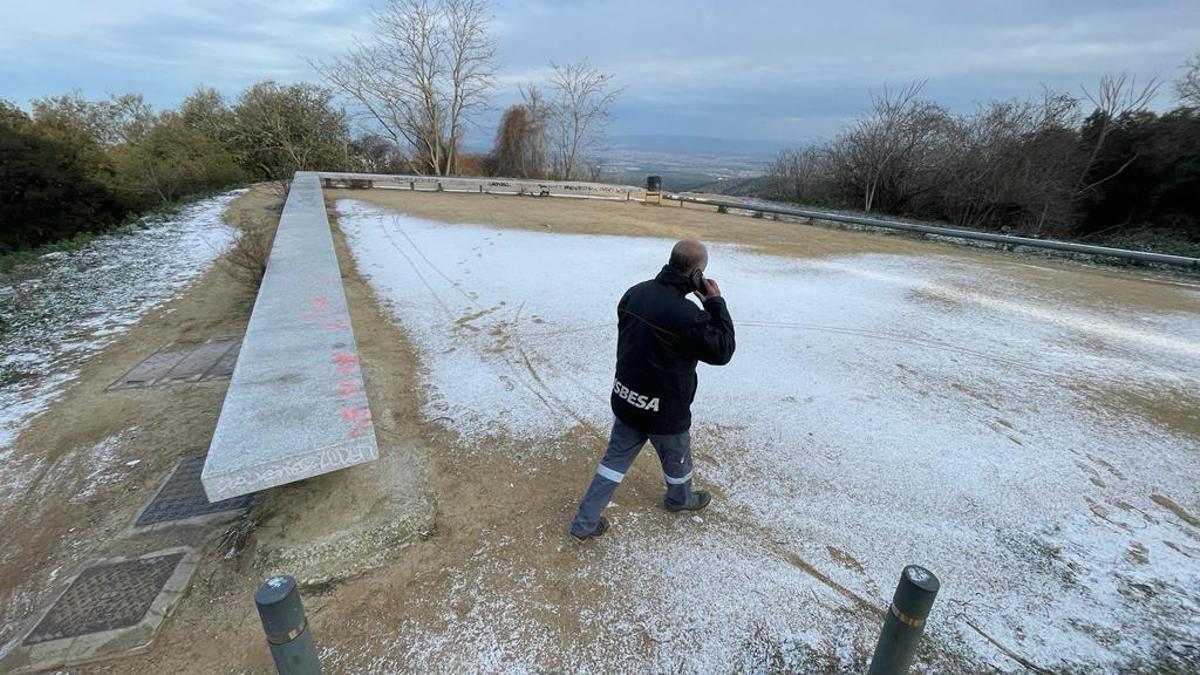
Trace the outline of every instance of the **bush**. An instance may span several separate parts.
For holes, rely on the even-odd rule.
[[[233,156],[220,142],[195,129],[186,126],[178,115],[167,114],[137,142],[117,147],[113,152],[116,186],[119,191],[140,208],[146,208],[157,203],[172,202],[186,196],[210,192],[244,181],[245,175]]]
[[[0,212],[0,253],[7,253],[70,237],[79,232],[102,230],[119,222],[127,213],[125,206],[112,190],[89,174],[87,167],[81,165],[77,152],[64,143],[0,124]]]
[[[226,273],[234,279],[256,289],[260,285],[265,274],[275,233],[274,227],[268,224],[254,221],[249,218],[234,223],[241,231],[241,236],[223,258],[221,264]]]

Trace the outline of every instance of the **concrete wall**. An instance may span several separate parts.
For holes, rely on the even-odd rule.
[[[283,211],[264,280],[260,289],[202,473],[202,483],[211,502],[296,481],[377,459],[378,449],[358,363],[358,356],[318,174],[297,172]]]

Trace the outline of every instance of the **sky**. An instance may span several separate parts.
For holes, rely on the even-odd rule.
[[[1200,0],[974,0],[710,2],[695,0],[493,0],[493,31],[499,46],[499,86],[475,133],[488,139],[500,109],[516,100],[518,84],[545,79],[549,63],[588,59],[626,88],[614,109],[610,131],[615,136],[662,134],[750,140],[788,145],[829,138],[868,106],[870,90],[926,79],[925,94],[956,111],[967,112],[983,101],[1035,95],[1045,85],[1079,94],[1103,74],[1126,71],[1144,81],[1155,76],[1167,81],[1154,105],[1167,109],[1173,102],[1172,82],[1189,56],[1200,51]],[[283,82],[320,80],[306,61],[341,53],[354,37],[371,34],[371,10],[387,0],[196,0],[188,3],[171,0],[0,0],[0,96],[24,105],[32,98],[78,89],[91,98],[126,92],[141,93],[158,108],[171,107],[201,83],[233,96],[249,83],[268,78]]]

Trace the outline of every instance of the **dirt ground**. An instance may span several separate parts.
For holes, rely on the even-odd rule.
[[[222,269],[214,268],[182,295],[146,316],[139,324],[85,364],[75,381],[49,411],[33,420],[14,445],[13,460],[30,482],[22,498],[2,505],[4,525],[13,543],[0,551],[0,594],[3,598],[4,620],[0,639],[7,640],[27,625],[61,587],[54,585],[75,573],[82,563],[105,554],[152,550],[158,541],[156,537],[113,543],[180,458],[205,453],[223,400],[225,382],[104,393],[104,389],[135,364],[169,342],[243,333],[254,299],[253,290],[232,280]],[[121,435],[109,467],[116,475],[81,497],[90,473],[96,469],[87,451],[113,435]],[[239,199],[232,209],[251,218],[277,222],[279,199],[257,189]],[[182,538],[195,539],[197,533],[181,533]]]
[[[422,448],[437,506],[434,533],[399,553],[395,563],[353,579],[305,592],[311,628],[329,659],[326,672],[370,672],[380,668],[369,645],[386,641],[399,625],[445,627],[474,608],[440,602],[461,579],[447,570],[475,570],[493,588],[513,585],[518,574],[532,573],[540,583],[531,603],[543,608],[536,616],[564,646],[578,636],[580,612],[607,602],[572,581],[598,558],[596,550],[575,548],[565,535],[566,522],[603,446],[602,430],[582,424],[547,442],[562,447],[568,460],[530,475],[520,463],[492,453],[464,463],[460,438],[422,417],[421,361],[403,330],[391,321],[356,268],[336,227],[335,238],[376,429],[388,440]],[[179,298],[152,314],[86,365],[69,392],[17,439],[15,461],[26,463],[34,479],[23,501],[5,506],[4,522],[13,543],[0,554],[4,624],[0,639],[8,640],[53,596],[49,577],[63,578],[88,559],[112,551],[113,541],[179,458],[206,451],[226,386],[221,383],[104,393],[103,388],[166,342],[242,332],[249,317],[254,295],[216,267]],[[715,213],[706,208],[646,207],[637,204],[380,190],[329,190],[327,204],[341,197],[364,200],[430,219],[552,232],[698,238],[747,245],[775,255],[816,257],[865,252],[949,255],[1027,267],[1030,277],[1075,297],[1081,305],[1133,304],[1166,311],[1194,310],[1169,277],[980,251],[900,237],[855,233]],[[150,649],[140,654],[72,669],[76,673],[274,673],[251,599],[258,580],[252,567],[253,535],[240,556],[226,561],[211,538],[191,589]],[[80,453],[105,438],[127,431],[112,462],[141,461],[79,504],[71,501],[88,468]],[[659,498],[661,477],[655,464],[643,456],[621,487],[623,500],[649,503]],[[256,189],[231,205],[231,212],[277,220],[279,198]],[[268,527],[290,500],[301,499],[312,481],[275,490],[259,509],[260,527]],[[875,602],[842,588],[852,612],[877,621]],[[422,671],[422,655],[410,653],[400,665],[407,671]],[[820,572],[798,558],[791,563],[820,581]],[[672,517],[660,512],[646,526],[669,525]],[[1196,424],[1189,411],[1174,411],[1183,426]],[[548,670],[570,669],[570,662],[540,664]],[[511,457],[521,456],[522,444],[514,441]],[[1131,275],[1153,283],[1126,284]]]

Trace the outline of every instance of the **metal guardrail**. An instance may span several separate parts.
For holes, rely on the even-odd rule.
[[[676,201],[701,204],[717,207],[807,219],[846,223],[877,228],[906,231],[1019,246],[1033,247],[1131,260],[1146,263],[1170,265],[1200,270],[1200,258],[1123,249],[1053,240],[1047,240],[929,225],[778,206],[770,206],[723,200],[695,197],[679,194],[663,194],[664,198]]]
[[[414,190],[419,185],[424,189],[440,189],[444,191],[473,191],[482,185],[485,192],[495,194],[538,194],[544,190],[552,196],[570,196],[581,193],[595,193],[619,195],[622,200],[632,200],[632,194],[644,192],[643,188],[626,185],[580,181],[521,179],[498,177],[470,177],[405,174],[381,174],[327,171],[318,173],[323,180],[342,181],[370,181],[401,186],[412,186]]]
[[[896,230],[1016,246],[1023,246],[1181,267],[1200,271],[1200,258],[1132,250],[1054,240],[1031,238],[946,227],[795,208],[707,198],[664,192],[661,198],[687,203],[813,220],[822,220],[883,229]],[[458,192],[475,191],[463,188],[472,187],[489,194],[541,194],[554,197],[583,197],[583,193],[607,193],[615,196],[588,195],[594,199],[610,199],[641,202],[645,199],[632,195],[645,192],[644,188],[624,185],[586,182],[496,178],[444,177],[420,175],[398,175],[342,172],[320,172],[320,178],[336,180],[366,180],[408,185],[415,190],[417,184]],[[516,187],[520,192],[504,191]]]

